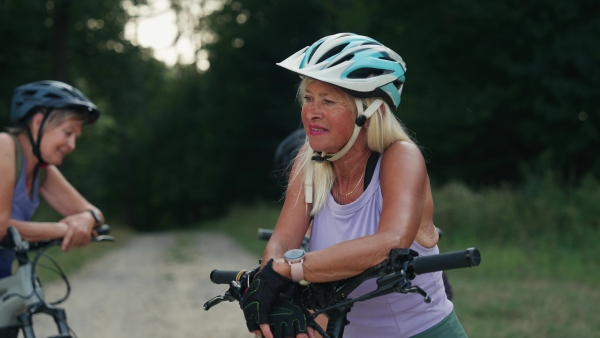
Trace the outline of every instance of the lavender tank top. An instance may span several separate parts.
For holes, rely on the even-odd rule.
[[[423,297],[418,294],[403,294],[395,293],[355,303],[348,317],[350,323],[345,329],[344,338],[362,337],[379,338],[402,337],[411,337],[432,327],[448,316],[453,309],[453,303],[446,298],[441,272],[435,272],[416,276],[412,283],[419,286],[427,292],[433,300],[430,304],[425,303]],[[347,205],[337,204],[330,192],[324,208],[315,215],[311,232],[309,251],[317,251],[345,241],[371,235],[377,232],[382,206],[382,197],[379,174],[382,156],[380,156],[371,181],[367,188],[357,200]],[[366,281],[350,294],[349,298],[355,298],[365,293],[376,289],[376,279]],[[437,245],[432,248],[426,248],[414,241],[410,247],[422,256],[431,255],[440,253]]]
[[[26,185],[26,160],[24,155],[21,172],[17,173],[17,181],[14,188],[11,210],[11,219],[22,221],[29,221],[38,207],[40,202],[39,197],[39,180],[35,178],[31,199],[28,193]],[[0,249],[0,278],[8,276],[11,274],[12,263],[15,257],[14,251],[5,249]],[[21,151],[18,143],[16,151]],[[15,143],[19,141],[15,139]]]
[[[31,197],[29,196],[26,185],[26,175],[25,171],[26,165],[26,160],[24,155],[23,158],[23,163],[20,174],[18,172],[18,179],[13,192],[13,198],[11,212],[11,218],[15,220],[24,221],[29,221],[38,207],[40,202],[39,197],[39,181],[36,177],[34,181],[34,185]]]

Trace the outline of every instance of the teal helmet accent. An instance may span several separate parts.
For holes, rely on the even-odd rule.
[[[383,99],[390,107],[397,108],[400,104],[400,97],[405,80],[406,64],[397,53],[372,38],[351,33],[340,33],[325,37],[304,48],[280,63],[278,65],[306,77],[313,78],[340,87],[353,96],[359,98],[368,98],[375,97]]]
[[[10,118],[13,123],[18,123],[26,118],[36,108],[43,108],[58,109],[67,108],[74,109],[87,115],[85,121],[89,123],[95,122],[98,118],[100,113],[97,107],[80,91],[74,87],[59,81],[44,80],[33,82],[19,86],[15,89],[11,105]]]

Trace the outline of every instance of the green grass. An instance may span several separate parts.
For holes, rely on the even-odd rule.
[[[554,280],[535,279],[521,280],[517,278],[491,278],[478,274],[473,277],[472,271],[464,271],[456,270],[447,272],[454,292],[456,312],[470,337],[506,338],[513,337],[591,337],[600,337],[600,315],[596,308],[600,300],[600,289],[574,281],[570,282],[562,282]]]

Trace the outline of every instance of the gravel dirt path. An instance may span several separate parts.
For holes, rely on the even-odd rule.
[[[79,338],[164,338],[187,337],[220,338],[255,337],[246,330],[243,315],[237,303],[222,303],[208,311],[203,311],[203,304],[209,299],[226,291],[227,286],[212,284],[209,279],[210,272],[215,268],[232,270],[253,268],[258,265],[258,258],[241,249],[231,238],[223,234],[208,232],[186,232],[182,233],[158,233],[138,235],[127,243],[86,264],[81,270],[68,276],[72,289],[69,299],[61,305],[67,310],[68,322]],[[40,314],[35,319],[36,337],[46,337],[57,333],[50,317]],[[65,291],[65,284],[59,281],[44,286],[47,300],[58,299]],[[112,245],[106,243],[97,245]]]

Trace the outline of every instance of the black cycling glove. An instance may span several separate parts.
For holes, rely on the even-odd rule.
[[[297,334],[306,333],[309,325],[314,327],[315,322],[307,310],[298,306],[288,299],[280,298],[273,305],[268,317],[270,328],[275,338],[296,337]]]
[[[268,323],[268,314],[272,306],[276,301],[283,290],[293,282],[272,269],[273,259],[271,259],[256,276],[254,280],[250,285],[244,297],[241,305],[246,321],[247,328],[252,332],[260,329],[259,324],[264,324]]]

